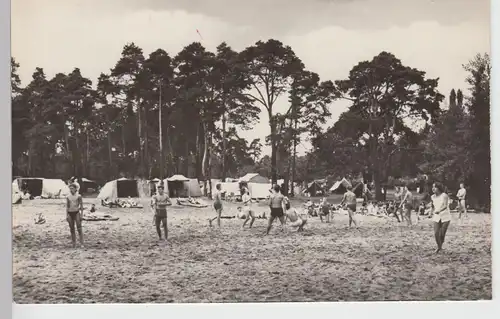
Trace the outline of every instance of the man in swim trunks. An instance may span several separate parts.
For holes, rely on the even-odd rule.
[[[269,199],[269,205],[271,212],[271,214],[266,232],[266,235],[268,235],[272,227],[273,222],[277,217],[280,221],[282,226],[282,231],[285,222],[284,211],[284,196],[280,192],[280,187],[276,184],[273,188],[274,192],[271,195]]]
[[[67,219],[69,225],[73,247],[76,247],[76,243],[75,224],[78,232],[80,243],[83,247],[83,241],[82,224],[81,220],[83,213],[83,202],[82,197],[77,191],[77,187],[73,184],[69,184],[70,194],[66,197]]]
[[[216,186],[216,190],[214,191],[213,196],[214,201],[213,206],[215,210],[217,215],[215,218],[211,219],[210,220],[210,226],[213,219],[218,219],[217,220],[217,224],[220,229],[221,225],[221,216],[223,208],[222,203],[222,197],[221,184],[218,183]]]
[[[296,209],[291,207],[289,199],[285,197],[284,201],[285,203],[285,223],[287,219],[288,220],[290,221],[290,226],[293,227],[297,227],[297,232],[300,232],[304,230],[303,228],[304,226],[307,222],[307,214],[301,214],[303,215],[298,214]]]
[[[402,199],[401,203],[399,207],[402,212],[402,217],[404,221],[406,218],[407,224],[408,226],[412,226],[411,215],[411,213],[413,209],[413,196],[406,185],[403,187],[402,196],[401,194]]]
[[[356,196],[352,191],[352,186],[348,185],[346,193],[345,193],[341,202],[340,205],[346,205],[349,217],[349,227],[350,229],[353,222],[357,229],[358,228],[358,224],[354,218],[354,216],[356,212]]]
[[[157,186],[157,194],[153,195],[152,200],[152,205],[151,203],[152,208],[155,213],[155,224],[158,236],[160,240],[162,240],[161,225],[163,226],[166,241],[168,239],[167,216],[167,206],[172,204],[168,195],[164,193],[164,187],[162,183]]]

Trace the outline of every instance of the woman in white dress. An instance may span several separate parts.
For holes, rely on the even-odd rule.
[[[444,242],[446,233],[450,223],[451,219],[451,215],[449,207],[449,200],[448,196],[444,191],[444,186],[440,183],[434,183],[432,189],[434,194],[431,198],[433,207],[432,212],[432,219],[434,223],[434,229],[435,239],[437,244],[437,248],[436,253],[438,253],[442,250],[442,246]]]

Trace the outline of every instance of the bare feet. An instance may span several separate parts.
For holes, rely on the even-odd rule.
[[[435,254],[437,254],[443,249],[441,248],[437,248],[435,252]]]

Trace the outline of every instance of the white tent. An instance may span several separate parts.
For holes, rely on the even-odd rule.
[[[352,187],[352,185],[347,179],[343,178],[342,180],[335,182],[332,186],[329,191],[332,192],[341,192],[345,191],[346,188],[350,186]]]
[[[182,175],[174,175],[171,177],[166,179],[167,181],[172,182],[187,182],[190,180]]]
[[[138,180],[132,179],[121,178],[119,179],[107,182],[102,188],[97,197],[99,199],[108,199],[112,200],[118,198],[125,198],[129,197],[136,198],[140,197],[140,194],[142,190],[140,184]]]
[[[237,182],[227,182],[225,183],[220,183],[221,187],[221,189],[224,193],[225,191],[227,195],[231,195],[232,194],[236,196],[240,195],[240,184]]]
[[[249,173],[239,179],[239,182],[248,183],[254,183],[269,184],[269,183],[268,179],[256,173]]]
[[[35,197],[39,196],[43,197],[48,198],[52,197],[56,195],[62,196],[66,196],[70,194],[69,188],[63,180],[59,179],[33,178],[18,178],[13,181],[12,185],[12,189],[13,193],[21,193],[22,184],[25,183],[28,190],[31,195]]]
[[[261,183],[248,183],[249,190],[250,192],[251,198],[256,199],[264,199],[269,197],[270,195],[270,189],[272,188],[272,184],[268,183],[267,184]]]

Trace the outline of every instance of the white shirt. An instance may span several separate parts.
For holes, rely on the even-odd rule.
[[[461,188],[457,193],[457,196],[459,200],[465,200],[466,193],[466,189],[465,188]]]
[[[447,206],[446,204],[446,208],[438,214],[434,213],[432,220],[435,222],[440,222],[438,221],[444,222],[451,221],[451,215],[448,204]],[[442,209],[442,205],[443,207],[445,200],[449,197],[444,193],[440,194],[442,195],[436,196],[435,194],[431,196],[432,201],[435,211],[439,209]]]
[[[245,193],[242,197],[242,201],[246,206],[250,206],[251,202],[251,198],[249,194],[247,193]]]

